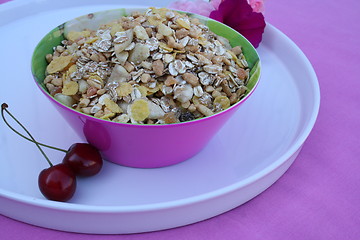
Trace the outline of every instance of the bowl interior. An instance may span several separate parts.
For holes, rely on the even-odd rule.
[[[44,82],[47,64],[46,55],[53,53],[53,48],[58,45],[60,45],[62,40],[64,40],[67,33],[71,31],[81,31],[85,29],[89,29],[94,30],[98,29],[100,25],[107,23],[111,21],[130,14],[134,11],[139,11],[144,12],[146,8],[121,8],[110,10],[97,12],[82,16],[71,20],[58,26],[45,35],[43,39],[38,44],[35,49],[32,57],[31,68],[33,76],[40,88],[47,94],[51,96],[46,89]],[[244,54],[250,69],[250,78],[247,85],[248,90],[247,91],[244,98],[232,106],[230,108],[245,100],[255,88],[260,78],[260,60],[257,52],[250,42],[244,38],[241,34],[229,27],[219,22],[196,14],[187,13],[189,16],[197,18],[211,30],[212,32],[229,40],[231,46],[242,46]],[[66,108],[69,108],[53,98],[52,99]]]

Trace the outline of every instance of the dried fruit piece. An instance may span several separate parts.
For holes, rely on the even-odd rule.
[[[74,95],[78,92],[79,88],[79,86],[77,82],[73,81],[67,81],[69,82],[65,82],[62,90],[62,94],[70,96],[70,95]]]
[[[70,31],[67,35],[68,36],[66,36],[68,40],[75,42],[77,40],[81,38],[86,38],[90,37],[90,31],[85,31],[87,30],[79,32],[74,31]]]
[[[117,114],[111,112],[109,113],[107,113],[101,116],[100,118],[106,120],[111,120],[109,119],[113,117]]]
[[[46,70],[48,74],[50,74],[54,73],[59,72],[67,68],[70,63],[71,63],[72,57],[73,56],[69,55],[67,56],[59,56],[58,58],[54,58],[47,67]]]
[[[119,97],[124,97],[130,95],[133,90],[133,88],[131,84],[127,82],[120,82],[118,88],[117,86],[116,91]]]
[[[140,122],[145,120],[150,115],[150,111],[148,102],[146,100],[142,99],[136,99],[130,106],[130,113],[132,118],[136,121]]]
[[[90,44],[91,44],[97,41],[98,40],[100,39],[97,37],[93,37],[95,38],[90,38],[85,41],[85,43]]]
[[[158,33],[159,33],[165,36],[171,36],[173,34],[173,30],[169,27],[164,24],[159,24],[157,27]]]
[[[117,32],[121,32],[124,31],[124,30],[121,25],[122,24],[114,23],[111,25],[111,33],[110,31],[111,36],[112,36],[114,37]]]
[[[167,112],[164,116],[164,118],[163,119],[166,124],[177,123],[179,121],[174,112]]]
[[[148,88],[144,86],[138,86],[136,87],[139,92],[141,93],[141,97],[146,97],[148,94]]]
[[[182,112],[179,118],[180,122],[184,122],[194,120],[195,118],[194,114],[190,112],[184,112],[183,114]]]
[[[222,109],[225,109],[229,107],[230,105],[230,99],[228,97],[224,96],[217,96],[214,100],[214,105],[216,104],[220,104]]]
[[[144,27],[140,26],[135,26],[134,31],[134,35],[135,33],[136,38],[143,40],[145,40],[149,39],[149,37]]]
[[[148,21],[150,25],[156,26],[162,23],[163,21],[159,15],[155,14],[153,15],[152,15],[148,17]]]
[[[168,17],[169,16],[168,12],[169,14],[169,10],[166,8],[158,8],[150,7],[151,10],[152,8],[153,13],[160,14],[158,15],[162,18]]]
[[[136,12],[100,26],[97,30],[87,30],[80,32],[69,33],[70,37],[54,48],[54,53],[46,56],[46,60],[50,63],[48,69],[51,73],[47,73],[44,83],[52,95],[61,93],[60,98],[66,97],[68,104],[85,113],[113,121],[120,121],[119,109],[128,114],[121,117],[121,121],[136,123],[140,122],[146,124],[159,124],[164,123],[164,113],[173,112],[167,115],[167,122],[171,123],[193,118],[191,114],[183,112],[191,112],[195,119],[217,112],[234,104],[246,94],[246,85],[249,81],[249,68],[240,46],[232,48],[227,40],[212,33],[209,28],[198,20],[184,14],[165,9],[150,8],[145,13]],[[145,117],[137,117],[140,113],[135,110],[133,115],[130,107],[140,99],[147,101],[150,113],[144,121],[139,121]],[[78,83],[78,92],[76,86],[72,81]]]
[[[122,113],[122,110],[115,102],[108,98],[105,98],[104,101],[105,106],[110,110],[111,110],[112,113]]]
[[[190,23],[184,19],[182,18],[178,18],[176,21],[177,24],[182,27],[189,30],[190,28]]]
[[[71,65],[67,71],[67,73],[70,77],[71,75],[71,74],[77,71],[77,67],[74,63],[74,65]]]

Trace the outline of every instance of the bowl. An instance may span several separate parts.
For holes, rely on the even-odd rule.
[[[85,29],[97,30],[101,25],[136,11],[144,12],[146,8],[121,8],[93,13],[76,18],[58,26],[43,37],[36,47],[32,57],[31,68],[33,76],[37,85],[41,91],[60,113],[68,123],[80,137],[100,150],[105,160],[124,166],[139,168],[155,168],[173,165],[189,159],[201,151],[218,131],[224,126],[227,121],[248,98],[256,88],[260,77],[260,61],[257,51],[241,34],[221,23],[205,17],[190,13],[186,13],[208,27],[212,32],[229,40],[231,46],[241,45],[250,70],[247,88],[244,97],[232,106],[213,115],[185,122],[169,124],[146,124],[122,123],[101,119],[78,111],[60,102],[49,93],[44,83],[45,75],[47,66],[46,55],[53,53],[53,49],[65,39],[65,35],[71,31],[81,31]]]

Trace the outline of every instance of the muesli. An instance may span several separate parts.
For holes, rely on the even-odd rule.
[[[231,47],[228,40],[213,33],[197,19],[178,12],[163,8],[159,9],[149,8],[145,13],[136,12],[104,25],[95,31],[86,29],[79,32],[69,32],[62,44],[54,48],[54,53],[46,56],[48,63],[44,82],[51,95],[64,104],[84,113],[103,119],[118,122],[148,124],[165,124],[189,121],[218,113],[239,101],[244,95],[247,89],[246,85],[249,79],[249,68],[240,46]]]

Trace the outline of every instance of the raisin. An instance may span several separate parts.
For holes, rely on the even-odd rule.
[[[179,118],[180,122],[184,122],[194,120],[195,118],[194,114],[190,112],[185,112],[181,114]]]

